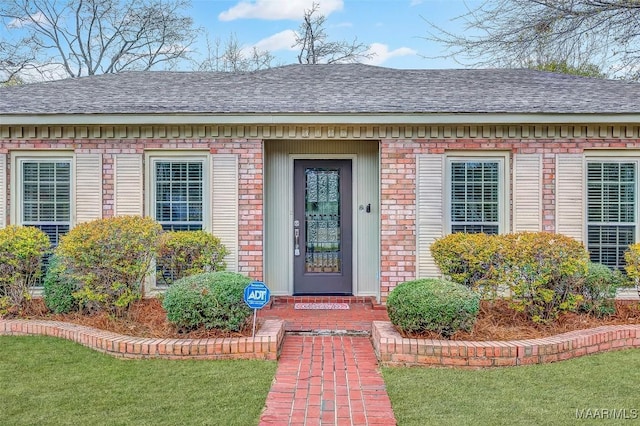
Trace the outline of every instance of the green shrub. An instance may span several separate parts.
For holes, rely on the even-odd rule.
[[[0,316],[6,315],[11,311],[18,311],[22,308],[25,301],[30,299],[29,288],[37,283],[42,274],[42,258],[50,250],[50,241],[46,234],[37,228],[11,225],[0,230]]]
[[[80,283],[71,276],[66,270],[63,262],[54,254],[49,260],[47,270],[43,282],[45,304],[49,310],[55,313],[67,313],[78,309],[78,304],[73,295],[74,292],[78,291],[80,287]]]
[[[163,306],[167,313],[168,320],[182,330],[191,330],[202,326],[208,329],[218,329],[228,331],[242,331],[253,311],[245,303],[243,299],[244,288],[253,280],[242,275],[231,272],[212,272],[188,276],[174,282],[166,291],[163,302]]]
[[[560,312],[576,310],[581,299],[580,289],[586,273],[588,261],[588,253],[581,243],[567,236],[543,232],[524,232],[520,233],[501,235],[499,260],[497,264],[497,277],[507,284],[512,294],[512,307],[527,313],[534,322],[546,322],[556,319]]]
[[[474,234],[458,233],[453,233],[437,240],[432,244],[430,249],[435,262],[442,273],[452,281],[482,292],[484,296],[493,297],[497,294],[497,282],[495,278],[495,266],[499,243],[499,236],[489,235],[481,233]]]
[[[626,264],[625,269],[628,277],[637,285],[640,281],[640,243],[636,243],[629,246],[628,250],[624,254]]]
[[[580,307],[582,311],[588,312],[599,317],[615,314],[615,297],[617,289],[623,285],[624,278],[621,272],[617,270],[612,270],[605,265],[599,263],[589,262],[586,275],[581,287],[581,293],[584,299]]]
[[[160,237],[156,259],[157,269],[157,279],[159,284],[169,285],[176,280],[194,274],[224,270],[226,266],[224,259],[227,251],[218,238],[205,231],[170,231],[163,233]]]
[[[435,279],[420,279],[402,283],[391,291],[387,300],[387,311],[391,322],[401,331],[408,334],[420,334],[430,331],[438,333],[444,337],[448,337],[460,330],[468,331],[472,329],[478,313],[480,297],[477,293],[462,285],[445,280]]]
[[[144,278],[148,272],[150,263],[155,251],[162,226],[151,219],[134,216],[123,216],[96,220],[78,225],[62,238],[55,252],[61,257],[65,269],[73,279],[81,283],[81,287],[72,294],[84,311],[105,310],[111,314],[122,315],[128,308],[131,303],[142,296]]]
[[[432,253],[435,261],[441,271],[453,281],[477,290],[485,297],[495,296],[500,285],[510,291],[514,308],[527,313],[534,322],[546,322],[555,319],[561,311],[576,310],[583,297],[581,292],[588,261],[588,254],[581,243],[562,235],[543,232],[522,232],[522,233],[498,235],[470,234],[459,233],[449,235],[432,243]]]

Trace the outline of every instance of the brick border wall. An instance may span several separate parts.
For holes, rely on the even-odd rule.
[[[596,328],[571,332],[545,338],[510,341],[458,341],[403,338],[389,321],[373,321],[372,340],[376,354],[381,363],[389,366],[400,365],[440,366],[473,368],[538,364],[547,363],[574,358],[594,353],[629,348],[640,348],[640,325],[605,326]]]
[[[84,326],[63,322],[40,320],[0,320],[0,335],[37,335],[52,336],[73,341],[89,348],[117,357],[129,358],[192,359],[212,360],[217,359],[250,359],[277,360],[285,332],[284,322],[280,320],[266,320],[257,332],[255,337],[244,337],[201,339],[168,339],[131,337]]]

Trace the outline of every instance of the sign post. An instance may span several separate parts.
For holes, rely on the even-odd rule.
[[[270,298],[270,290],[263,282],[257,281],[253,281],[244,288],[244,301],[248,306],[254,310],[253,325],[252,337],[255,337],[257,310],[263,308],[268,302]]]

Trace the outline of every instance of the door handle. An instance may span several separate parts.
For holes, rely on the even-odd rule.
[[[300,230],[297,228],[295,228],[294,231],[295,242],[294,243],[294,255],[296,256],[300,256],[299,239]]]

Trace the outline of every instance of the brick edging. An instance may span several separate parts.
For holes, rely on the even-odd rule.
[[[0,320],[0,335],[38,335],[53,336],[73,341],[82,345],[113,356],[129,358],[197,359],[253,359],[276,360],[284,337],[284,322],[280,320],[265,320],[254,337],[241,337],[198,339],[170,339],[133,337],[70,323],[44,320]]]
[[[545,338],[508,341],[461,341],[403,338],[389,321],[373,321],[372,338],[375,351],[381,363],[385,365],[417,365],[436,366],[479,367],[510,366],[546,363],[569,359],[593,353],[630,348],[640,348],[640,325],[605,326],[565,333]]]

